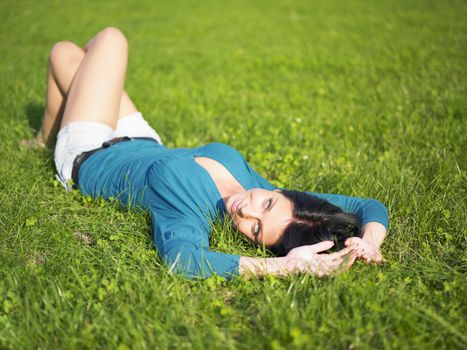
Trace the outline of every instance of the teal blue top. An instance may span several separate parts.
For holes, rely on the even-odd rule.
[[[212,143],[201,147],[169,149],[151,140],[133,140],[119,143],[97,152],[82,164],[79,175],[79,189],[83,194],[95,197],[116,198],[124,205],[131,205],[148,209],[153,220],[155,245],[164,262],[172,271],[181,273],[189,278],[200,277],[208,277],[214,273],[227,278],[238,275],[239,255],[214,252],[209,249],[210,223],[215,221],[218,217],[222,219],[226,211],[221,195],[207,170],[195,161],[195,157],[207,157],[215,160],[222,164],[246,190],[257,188],[272,190],[278,188],[271,184],[254,171],[238,151],[227,145],[220,143]],[[365,199],[341,195],[308,193],[327,200],[343,209],[357,215],[363,225],[371,221],[379,222],[388,228],[388,217],[386,207],[374,199]]]

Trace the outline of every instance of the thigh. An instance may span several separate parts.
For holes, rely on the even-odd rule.
[[[62,121],[61,128],[72,122],[79,121],[90,121],[99,122],[115,128],[117,122],[120,103],[123,91],[127,62],[128,49],[126,39],[118,29],[108,28],[100,32],[90,46],[75,75],[69,91]]]
[[[50,68],[50,72],[60,91],[62,97],[66,97],[70,88],[72,82],[82,61],[86,55],[86,51],[71,41],[62,41],[56,43],[53,47],[49,56]],[[121,97],[121,98],[118,116],[121,118],[136,112],[138,112],[133,102],[124,90]],[[87,49],[90,45],[89,43]]]
[[[50,69],[53,77],[63,97],[67,95],[71,84],[78,68],[85,56],[84,50],[74,43],[70,41],[62,41],[54,44],[49,56]]]

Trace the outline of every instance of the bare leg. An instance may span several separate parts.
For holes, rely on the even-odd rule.
[[[55,137],[59,129],[61,116],[63,113],[64,99],[56,80],[53,75],[50,59],[48,66],[47,82],[46,103],[42,125],[40,130],[37,135],[36,140],[37,144],[41,146],[46,145],[50,147],[52,146]]]
[[[49,56],[47,86],[47,97],[42,127],[36,138],[37,145],[47,144],[50,148],[53,145],[56,135],[60,127],[65,105],[67,100],[68,92],[79,67],[85,56],[87,51],[96,40],[97,36],[90,41],[84,50],[72,42],[66,41],[59,42],[54,45]],[[120,118],[128,115],[137,111],[136,107],[127,94],[123,91],[120,102],[118,116]]]
[[[115,128],[117,123],[120,103],[123,91],[127,64],[128,48],[127,40],[121,31],[115,28],[107,28],[99,32],[91,44],[76,73],[69,90],[61,124],[61,128],[72,122],[81,121],[88,121],[99,122]]]

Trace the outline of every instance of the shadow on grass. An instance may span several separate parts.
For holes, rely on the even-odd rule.
[[[32,130],[35,136],[39,130],[41,126],[45,108],[43,104],[32,102],[25,107],[25,111],[27,118],[29,126]],[[22,147],[37,149],[40,151],[36,153],[36,156],[40,158],[47,169],[50,173],[55,174],[56,171],[54,162],[53,161],[53,153],[54,145],[48,147],[44,149],[40,147],[38,148],[34,146],[32,140],[22,140],[21,143]]]
[[[42,118],[44,113],[45,106],[41,104],[37,103],[29,103],[26,107],[26,113],[29,125],[36,133],[38,132],[40,127],[41,127]]]

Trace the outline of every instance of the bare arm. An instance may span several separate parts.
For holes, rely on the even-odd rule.
[[[270,258],[258,258],[242,256],[241,255],[239,265],[239,274],[246,277],[263,276],[269,274],[279,276],[285,276],[292,273],[293,268],[290,259],[286,257]]]
[[[353,252],[354,246],[352,245],[338,252],[330,254],[317,254],[329,249],[333,246],[333,242],[329,241],[325,241],[317,244],[298,247],[291,250],[287,256],[274,258],[260,258],[246,257],[242,256],[240,259],[239,274],[246,277],[260,276],[269,275],[284,276],[297,273],[311,273],[320,277],[338,272],[345,269],[349,268],[355,260],[356,256]]]
[[[379,249],[380,246],[384,240],[386,236],[386,230],[385,226],[380,223],[376,222],[369,222],[364,226],[362,231],[363,233],[362,239],[367,242],[371,244],[375,247]]]

